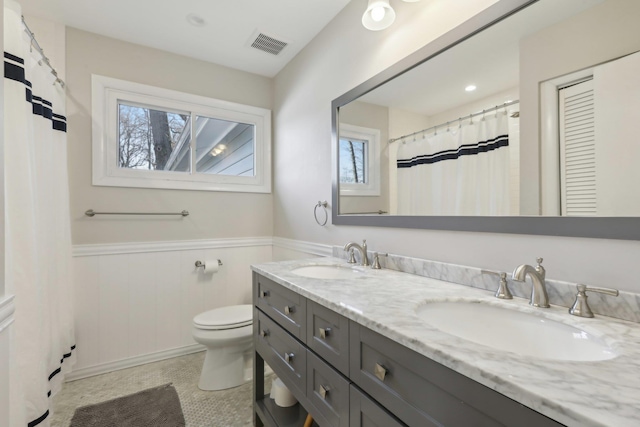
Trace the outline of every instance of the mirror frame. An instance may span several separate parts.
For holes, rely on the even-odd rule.
[[[501,0],[462,24],[361,84],[332,101],[332,221],[333,225],[367,226],[497,233],[525,234],[633,240],[640,240],[640,217],[600,217],[494,216],[431,216],[371,215],[340,215],[339,210],[338,129],[340,108],[382,85],[500,21],[534,3],[539,0]]]

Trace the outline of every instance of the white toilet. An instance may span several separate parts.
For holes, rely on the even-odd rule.
[[[193,318],[193,337],[195,341],[207,347],[205,358],[198,386],[201,390],[220,390],[235,387],[252,380],[253,347],[252,338],[252,327],[253,305],[237,305],[219,308],[202,313]]]

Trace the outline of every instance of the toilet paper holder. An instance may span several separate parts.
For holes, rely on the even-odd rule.
[[[195,267],[198,268],[206,268],[206,263],[199,260],[198,259],[195,263]],[[218,266],[222,266],[223,264],[221,260],[219,259],[216,261],[218,262]]]

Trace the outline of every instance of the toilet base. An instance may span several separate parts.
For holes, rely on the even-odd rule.
[[[252,368],[253,360],[253,351],[246,352],[240,358],[237,352],[230,353],[223,348],[221,349],[208,349],[206,353],[198,385],[199,389],[207,391],[211,391],[222,390],[239,386],[253,380],[253,372]]]

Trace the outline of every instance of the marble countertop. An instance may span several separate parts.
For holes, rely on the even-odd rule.
[[[362,268],[362,274],[354,274],[354,278],[335,280],[305,278],[291,272],[295,268],[311,265],[336,265],[354,266],[337,257],[266,263],[252,266],[254,271],[391,339],[559,422],[571,426],[599,426],[619,427],[640,425],[640,324],[602,316],[587,320],[569,315],[565,307],[553,306],[547,310],[530,307],[526,299],[501,300],[494,298],[492,292],[392,270],[376,270]],[[416,308],[430,300],[454,300],[459,298],[478,300],[516,310],[529,312],[576,327],[604,340],[619,356],[611,360],[591,362],[560,361],[534,358],[497,350],[447,334],[429,325],[415,314]]]

